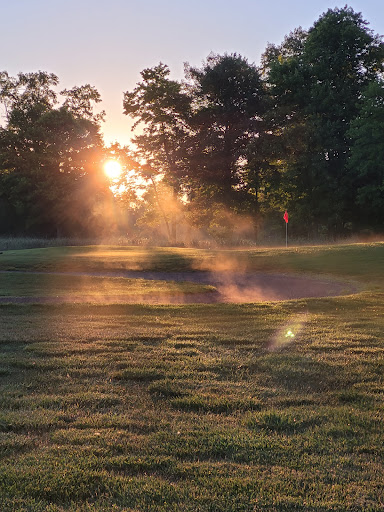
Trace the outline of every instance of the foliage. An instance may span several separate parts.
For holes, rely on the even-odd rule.
[[[188,127],[187,120],[190,114],[190,98],[179,82],[169,79],[170,69],[161,62],[158,66],[141,71],[142,80],[133,91],[124,93],[124,113],[137,119],[134,128],[140,123],[144,124],[143,134],[134,137],[133,142],[137,147],[136,158],[140,165],[139,169],[145,178],[149,178],[152,182],[155,200],[163,214],[163,218],[167,227],[169,239],[176,241],[176,221],[171,212],[164,211],[156,189],[156,176],[163,176],[166,184],[170,187],[173,193],[172,204],[176,202],[181,189],[185,152],[184,141],[188,134]],[[168,226],[167,213],[171,214],[171,227]]]
[[[383,204],[379,171],[374,171],[376,157],[369,157],[371,170],[366,176],[366,189],[360,171],[354,168],[359,150],[353,148],[357,138],[349,130],[359,118],[366,88],[371,84],[379,84],[383,70],[384,48],[382,39],[370,30],[361,15],[348,6],[327,10],[307,32],[300,27],[289,34],[279,46],[269,44],[263,56],[261,70],[238,54],[209,55],[201,68],[185,65],[186,83],[169,80],[169,68],[163,64],[143,71],[142,80],[133,91],[125,94],[125,113],[145,124],[144,134],[137,137],[138,156],[148,162],[149,172],[163,174],[178,195],[186,197],[185,218],[209,236],[212,224],[217,224],[213,211],[221,208],[231,214],[250,215],[257,234],[265,217],[272,230],[282,221],[277,212],[289,209],[293,226],[292,235],[340,236],[365,227],[378,227]],[[375,207],[366,208],[367,198],[372,192]]]
[[[142,80],[132,92],[126,92],[124,98],[125,113],[137,119],[135,126],[139,123],[144,123],[143,134],[135,137],[134,142],[137,146],[137,160],[144,162],[141,171],[152,177],[157,174],[164,175],[165,181],[175,192],[170,204],[175,205],[178,196],[187,196],[192,205],[198,200],[201,207],[204,196],[208,202],[217,201],[225,203],[226,207],[245,211],[253,207],[255,195],[249,193],[253,186],[246,177],[249,173],[246,164],[246,148],[249,141],[258,133],[262,106],[263,87],[257,69],[240,56],[234,55],[210,55],[202,70],[186,65],[187,85],[169,79],[169,68],[163,64],[141,72]],[[171,239],[175,240],[175,224],[171,218],[172,230]],[[157,202],[160,207],[161,201],[158,197]],[[162,215],[166,221],[167,212]]]
[[[384,46],[381,38],[374,36],[360,14],[346,7],[342,9],[330,9],[320,17],[307,34],[299,30],[288,36],[281,47],[269,47],[264,58],[264,65],[275,103],[274,110],[277,121],[274,133],[281,133],[285,144],[285,188],[291,195],[285,201],[297,220],[306,221],[306,225],[318,230],[322,224],[330,231],[341,233],[347,223],[356,217],[353,190],[356,184],[349,174],[347,165],[350,149],[347,133],[351,123],[358,114],[358,105],[363,91],[369,83],[375,81],[383,69]]]
[[[20,73],[17,78],[9,77],[6,73],[2,73],[0,96],[7,112],[7,122],[5,127],[0,128],[0,166],[1,204],[9,213],[13,222],[10,226],[2,225],[2,230],[52,236],[59,234],[84,235],[93,233],[102,227],[101,213],[96,213],[100,203],[111,201],[111,195],[100,167],[100,159],[102,155],[102,140],[99,132],[98,117],[93,115],[92,104],[100,101],[97,91],[89,85],[64,92],[66,99],[61,106],[57,106],[57,96],[53,88],[59,82],[55,75],[42,72],[25,74]]]
[[[355,188],[357,209],[354,216],[355,221],[364,225],[381,226],[384,215],[384,143],[383,139],[384,127],[384,86],[382,82],[371,82],[364,92],[359,108],[358,116],[353,120],[347,133],[352,142],[350,159],[348,164],[349,172]]]
[[[104,111],[98,114],[94,114],[94,103],[101,103],[101,97],[96,88],[88,84],[80,87],[76,86],[69,90],[65,89],[60,93],[66,98],[63,104],[64,107],[68,110],[76,117],[82,119],[86,119],[95,123],[98,123],[104,119],[105,113]]]
[[[284,235],[283,212],[287,209],[290,214],[290,236],[314,239],[338,239],[360,231],[380,232],[384,210],[382,142],[384,46],[382,37],[374,34],[361,14],[347,6],[327,10],[308,31],[299,27],[286,36],[280,45],[268,44],[259,68],[237,53],[210,54],[200,68],[185,64],[185,80],[172,80],[168,66],[162,63],[142,71],[141,79],[133,89],[124,93],[124,113],[134,119],[134,128],[142,129],[132,139],[133,147],[122,147],[117,143],[105,148],[100,133],[104,112],[95,113],[94,107],[102,101],[97,90],[88,84],[57,92],[58,76],[48,72],[20,73],[13,78],[5,71],[0,73],[0,105],[5,115],[5,124],[0,129],[0,233],[52,236],[93,236],[116,233],[153,238],[156,232],[170,244],[187,243],[198,236],[226,243],[237,243],[242,233],[251,240]],[[124,171],[120,178],[110,181],[102,171],[103,162],[112,158],[119,161]]]
[[[264,92],[258,69],[244,58],[236,54],[215,55],[211,54],[201,69],[186,66],[186,76],[191,82],[191,93],[194,99],[193,106],[194,114],[191,121],[194,132],[190,179],[199,185],[204,184],[208,185],[211,197],[224,203],[229,207],[246,208],[246,203],[253,203],[254,196],[250,197],[249,192],[253,185],[247,164],[247,146],[260,132]]]
[[[133,91],[124,93],[124,113],[137,119],[134,128],[140,123],[144,124],[143,134],[134,137],[133,141],[138,148],[137,157],[146,164],[149,174],[166,174],[166,180],[177,190],[179,173],[179,166],[183,158],[182,151],[182,141],[187,131],[187,119],[190,112],[190,99],[179,82],[169,79],[170,69],[165,65],[161,63],[152,69],[146,69],[141,72],[142,80]]]

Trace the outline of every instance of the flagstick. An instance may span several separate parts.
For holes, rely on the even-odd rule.
[[[288,245],[288,224],[286,221],[286,249]]]

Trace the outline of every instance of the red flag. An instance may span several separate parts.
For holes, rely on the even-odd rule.
[[[287,210],[286,210],[283,217],[286,223],[288,223],[288,214]]]

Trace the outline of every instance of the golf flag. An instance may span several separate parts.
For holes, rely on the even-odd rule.
[[[288,214],[287,210],[286,210],[283,217],[286,223],[288,224]]]

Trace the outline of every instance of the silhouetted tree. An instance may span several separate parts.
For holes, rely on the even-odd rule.
[[[141,167],[148,178],[163,175],[165,182],[173,192],[173,197],[169,204],[176,202],[182,190],[186,156],[186,140],[189,136],[189,126],[188,122],[190,115],[191,99],[180,83],[169,78],[170,69],[160,62],[159,66],[141,71],[142,80],[132,92],[125,92],[123,101],[124,113],[135,119],[134,128],[141,124],[143,125],[143,133],[134,137],[133,141],[137,148],[136,157]],[[174,242],[176,239],[176,221],[171,209],[169,213],[170,217],[170,237]]]
[[[349,175],[347,164],[350,151],[350,141],[347,136],[350,125],[357,115],[362,92],[369,83],[376,80],[383,67],[383,41],[369,30],[360,13],[355,13],[349,6],[342,9],[330,9],[319,18],[307,34],[299,30],[289,36],[281,47],[268,46],[263,62],[270,92],[274,99],[274,111],[276,122],[274,133],[282,136],[286,150],[284,159],[286,191],[288,195],[286,204],[308,230],[323,226],[331,232],[340,233],[349,221],[354,207],[350,187],[354,187]]]
[[[350,219],[362,227],[382,227],[384,216],[384,83],[375,81],[369,84],[362,97],[359,108],[357,117],[351,122],[349,131],[347,133],[351,140],[351,151],[348,166],[348,177],[351,183],[346,188],[353,193],[352,200],[355,204]]]
[[[188,176],[198,189],[204,184],[208,196],[217,201],[225,203],[229,207],[245,210],[254,208],[256,196],[253,192],[254,186],[248,163],[248,146],[260,133],[262,122],[264,89],[258,69],[241,56],[236,54],[212,55],[208,57],[202,68],[196,68],[186,65],[186,75],[191,84],[191,93],[193,100],[193,115],[190,122],[193,135],[193,141]]]
[[[254,192],[255,179],[250,185],[251,173],[247,158],[247,145],[259,134],[263,104],[263,87],[257,68],[240,55],[210,55],[202,69],[194,68],[189,65],[185,67],[187,83],[183,84],[170,79],[168,67],[162,64],[142,72],[142,80],[132,92],[126,92],[124,96],[124,112],[137,120],[134,128],[139,122],[144,125],[143,134],[136,136],[133,140],[137,147],[137,159],[145,163],[142,168],[148,173],[161,174],[174,191],[174,200],[165,202],[176,212],[175,199],[178,195],[187,196],[189,200],[198,204],[200,210],[205,201],[205,208],[213,211],[212,203],[237,210],[256,212],[257,196]],[[173,223],[171,239],[175,239]]]
[[[17,220],[15,230],[26,233],[38,233],[46,235],[88,233],[99,227],[101,218],[96,221],[95,206],[97,202],[107,197],[110,192],[100,166],[103,146],[98,124],[90,109],[92,102],[100,100],[97,91],[89,86],[73,89],[71,93],[65,90],[66,100],[62,106],[58,106],[58,99],[54,88],[58,83],[58,77],[41,71],[36,73],[20,73],[17,78],[10,77],[5,72],[0,75],[0,99],[6,111],[6,125],[0,128],[0,182],[1,194]]]

